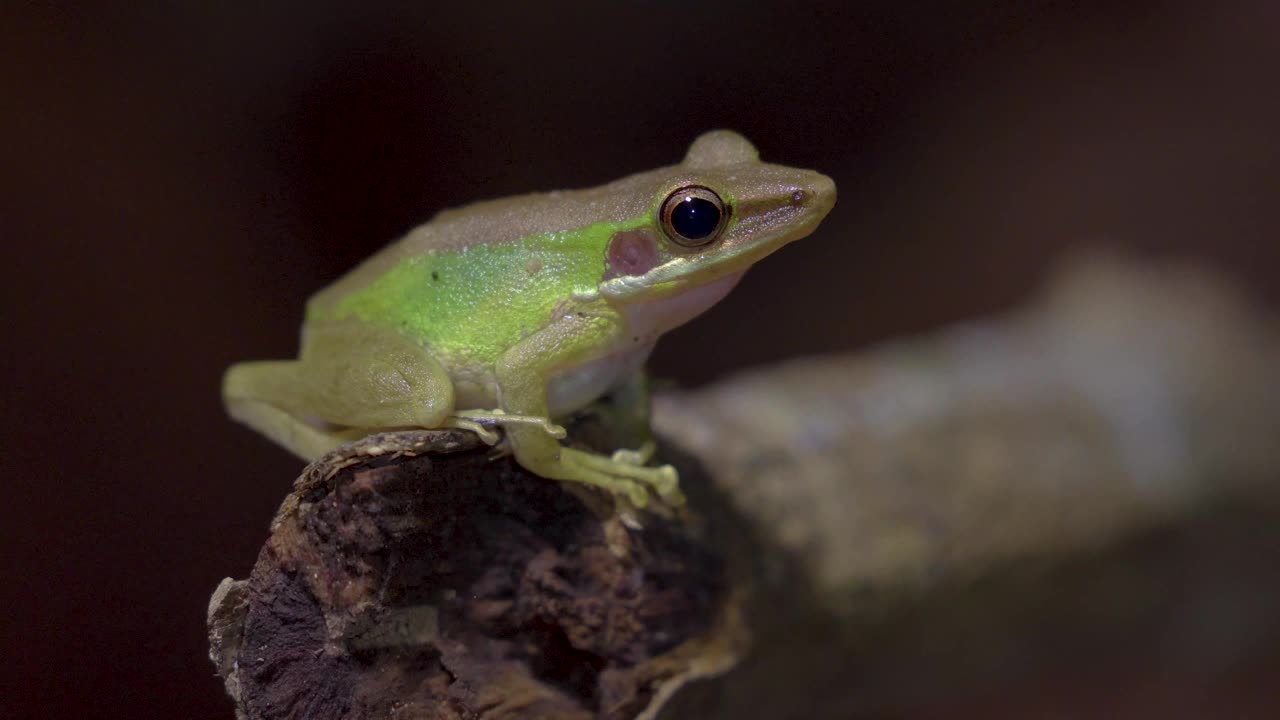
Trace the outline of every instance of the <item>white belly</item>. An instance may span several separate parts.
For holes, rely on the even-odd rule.
[[[653,348],[653,343],[649,342],[629,351],[609,355],[553,377],[548,385],[548,400],[551,416],[556,417],[579,410],[626,381],[642,367]]]

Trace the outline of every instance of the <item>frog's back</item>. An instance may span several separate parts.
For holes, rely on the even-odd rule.
[[[368,258],[345,275],[313,296],[308,305],[325,312],[347,296],[368,285],[397,266],[421,256],[431,254],[457,254],[484,246],[517,245],[527,238],[543,235],[566,233],[601,222],[621,222],[644,215],[651,199],[646,190],[668,172],[658,170],[631,176],[599,187],[528,194],[484,201],[444,211]]]
[[[641,175],[589,190],[548,192],[487,201],[444,212],[371,257],[310,299],[307,309],[307,325],[355,319],[399,329],[430,348],[463,361],[487,362],[544,324],[557,304],[577,294],[594,292],[605,271],[604,249],[613,233],[647,217],[646,192],[637,190],[654,182]],[[619,198],[641,198],[629,203]]]

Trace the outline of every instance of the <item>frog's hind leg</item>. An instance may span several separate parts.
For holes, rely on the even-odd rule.
[[[363,437],[364,431],[332,427],[318,419],[310,422],[272,403],[271,399],[290,394],[290,389],[296,381],[295,361],[263,361],[238,364],[229,369],[224,379],[224,400],[229,416],[248,426],[307,461],[311,461],[339,446]]]
[[[346,322],[308,328],[299,360],[242,363],[229,369],[224,379],[224,399],[231,415],[306,459],[314,459],[335,447],[380,430],[411,428],[435,428],[445,426],[453,411],[453,386],[447,370],[421,346],[390,329]]]

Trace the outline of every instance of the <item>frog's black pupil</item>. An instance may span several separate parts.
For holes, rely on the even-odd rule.
[[[670,221],[672,227],[676,233],[685,238],[692,240],[702,239],[712,234],[720,224],[721,212],[718,206],[709,200],[694,196],[686,196],[671,210]]]

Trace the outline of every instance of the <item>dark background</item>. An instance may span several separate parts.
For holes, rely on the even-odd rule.
[[[204,616],[208,595],[222,576],[245,577],[299,463],[223,417],[218,395],[219,373],[233,361],[291,355],[304,297],[440,208],[521,191],[593,185],[678,159],[699,131],[727,125],[749,136],[768,160],[822,169],[838,181],[841,203],[818,234],[768,260],[720,307],[662,343],[652,364],[659,375],[696,385],[740,368],[801,354],[845,350],[1015,305],[1029,296],[1063,248],[1101,242],[1197,258],[1230,272],[1264,302],[1280,301],[1280,92],[1280,9],[1272,2],[686,2],[677,3],[479,3],[273,4],[125,3],[74,10],[47,5],[0,10],[0,228],[4,246],[3,311],[0,566],[0,713],[6,717],[228,718],[231,708],[206,656]],[[1054,695],[1056,706],[1140,711],[1144,698],[1177,695],[1155,676],[1137,683]],[[1030,692],[981,711],[1020,712],[1044,702]]]

